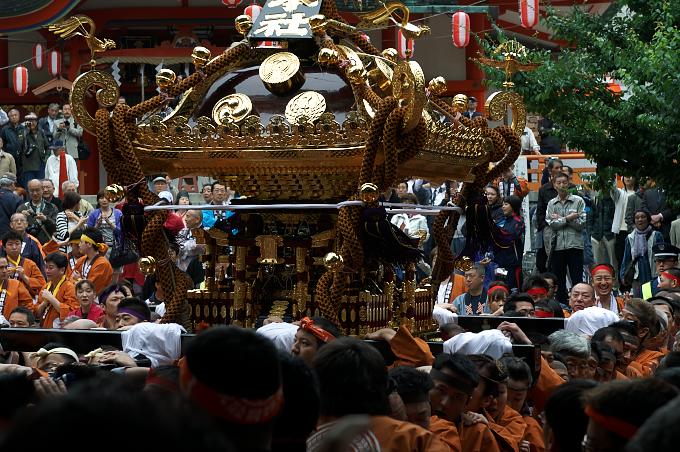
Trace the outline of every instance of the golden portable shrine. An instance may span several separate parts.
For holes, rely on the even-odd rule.
[[[193,48],[194,73],[182,80],[167,68],[160,71],[155,79],[161,94],[133,106],[120,102],[117,84],[109,72],[97,68],[96,55],[116,44],[95,37],[93,23],[85,16],[74,16],[49,26],[60,37],[85,36],[92,53],[91,69],[74,80],[70,101],[76,118],[88,132],[96,134],[104,166],[115,184],[106,188],[112,200],[126,199],[125,232],[138,240],[141,270],[155,273],[166,294],[173,294],[162,322],[177,322],[193,329],[202,324],[235,324],[253,328],[259,316],[275,315],[295,319],[318,313],[337,322],[346,334],[359,335],[388,326],[407,324],[415,334],[434,330],[431,315],[439,281],[446,278],[456,265],[489,247],[503,246],[486,214],[481,189],[513,164],[520,152],[520,137],[526,121],[521,96],[508,90],[495,93],[485,102],[489,119],[502,122],[511,108],[513,125],[491,128],[484,117],[471,120],[460,116],[468,104],[464,94],[445,101],[446,84],[440,76],[427,83],[418,62],[400,58],[395,49],[377,50],[359,30],[394,25],[410,40],[430,31],[409,22],[408,8],[394,1],[376,11],[361,13],[356,27],[344,22],[332,0],[269,0],[254,23],[248,16],[238,16],[235,27],[244,38],[216,57],[203,47]],[[206,274],[206,289],[197,290],[168,257],[167,238],[163,229],[168,210],[142,210],[160,201],[147,187],[145,176],[163,171],[173,177],[192,175],[212,176],[244,196],[229,207],[231,216],[210,229],[192,231],[198,242],[207,246],[202,259]],[[430,284],[417,285],[414,268],[421,255],[416,243],[391,224],[378,196],[400,179],[415,177],[441,182],[450,179],[465,181],[464,189],[451,203],[466,209],[470,234],[463,254],[453,257],[449,245],[459,213],[453,209],[439,211],[432,229],[439,251]],[[343,204],[336,210],[309,207],[310,203],[335,203],[347,200],[362,201]],[[404,267],[403,282],[396,282],[394,264]],[[239,204],[268,206],[260,210],[238,210]],[[98,105],[94,115],[87,109],[93,96]],[[500,53],[511,62],[518,49]],[[165,111],[173,100],[178,102],[169,114]]]

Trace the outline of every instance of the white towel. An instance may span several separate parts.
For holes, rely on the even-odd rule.
[[[123,351],[133,357],[142,354],[148,358],[151,362],[151,366],[154,367],[171,364],[181,356],[181,334],[187,331],[182,326],[173,323],[169,324],[160,324],[148,322],[143,322],[135,325],[130,329],[122,332],[122,341]]]

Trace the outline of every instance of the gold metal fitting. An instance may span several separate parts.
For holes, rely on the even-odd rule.
[[[360,197],[362,201],[368,204],[372,204],[378,201],[380,194],[378,187],[372,183],[363,183],[360,188]]]
[[[193,63],[196,69],[199,70],[203,68],[211,59],[211,51],[205,47],[201,46],[198,46],[193,49],[192,56]]]
[[[243,14],[245,15],[240,15],[236,17],[235,22],[235,28],[238,33],[245,37],[250,31],[253,25],[253,22],[250,16]]]
[[[327,22],[325,15],[318,14],[310,17],[309,20],[309,25],[312,32],[314,35],[324,34]]]
[[[166,89],[174,83],[176,79],[176,74],[170,69],[164,68],[159,71],[155,78],[156,82],[158,86],[162,91]]]
[[[360,85],[366,82],[365,81],[366,72],[361,66],[355,65],[350,67],[347,71],[347,76],[351,84],[356,85]]]
[[[467,110],[468,102],[468,98],[466,95],[462,94],[458,94],[456,95],[455,95],[452,101],[452,106],[455,111],[462,113]]]
[[[155,258],[151,256],[147,256],[139,259],[138,263],[139,267],[141,273],[147,276],[151,275],[155,273],[157,264]]]
[[[447,89],[446,81],[443,77],[439,76],[440,77],[433,78],[429,83],[428,88],[432,94],[439,96],[445,93]]]
[[[382,51],[382,56],[387,59],[395,63],[397,62],[398,58],[398,53],[396,49],[392,48],[387,48]]]
[[[344,260],[341,255],[334,252],[329,252],[324,256],[323,261],[324,266],[330,271],[336,273],[340,272],[344,266]]]
[[[125,195],[125,190],[121,185],[115,184],[111,184],[113,185],[108,185],[105,189],[105,196],[107,200],[111,203],[116,203],[123,199]]]
[[[339,58],[339,54],[336,50],[327,48],[322,48],[319,52],[318,56],[318,60],[319,64],[328,66],[337,64]]]

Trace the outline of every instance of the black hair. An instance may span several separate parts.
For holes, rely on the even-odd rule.
[[[63,209],[73,209],[81,200],[81,196],[76,192],[66,192],[63,197],[62,206]]]
[[[218,180],[216,181],[214,181],[211,185],[210,183],[211,189],[211,191],[214,191],[215,186],[218,185],[225,187],[225,189],[227,188],[226,184]]]
[[[340,330],[333,322],[326,318],[321,316],[312,316],[311,319],[315,325],[323,329],[333,335],[336,339],[343,336]],[[315,337],[317,344],[317,350],[327,343]]]
[[[60,269],[65,269],[68,265],[68,259],[66,255],[60,252],[53,252],[44,257],[44,263],[52,263]]]
[[[97,243],[103,243],[104,241],[101,231],[99,229],[92,227],[87,227],[82,231],[82,235],[85,235]]]
[[[584,411],[582,397],[585,392],[597,386],[596,382],[589,380],[572,380],[557,387],[547,399],[544,410],[546,422],[552,430],[557,447],[556,450],[565,451],[576,451],[581,450],[581,442],[585,434],[589,420]]]
[[[485,382],[484,391],[484,396],[490,395],[496,397],[498,396],[499,388],[499,384],[507,382],[508,375],[502,363],[494,359],[487,355],[481,354],[468,355],[469,360],[476,366],[481,379]]]
[[[36,319],[35,315],[33,311],[27,308],[22,306],[18,306],[11,311],[10,316],[10,318],[12,314],[17,313],[25,315],[29,324],[29,325],[33,325],[36,323]]]
[[[530,387],[533,383],[533,380],[531,370],[528,365],[523,359],[511,356],[506,356],[499,359],[504,366],[508,376],[508,378],[519,381],[526,381]]]
[[[99,295],[99,301],[102,306],[104,306],[107,298],[114,292],[118,292],[124,294],[123,287],[130,289],[126,285],[122,284],[112,284],[102,289]]]
[[[456,374],[457,378],[461,380],[469,386],[473,388],[479,384],[480,377],[476,366],[467,356],[459,353],[450,354],[446,353],[442,353],[436,357],[432,367],[437,370],[441,371],[447,369]]]
[[[318,421],[320,401],[318,383],[314,373],[304,361],[293,356],[289,353],[279,353],[279,358],[281,365],[281,373],[284,396],[284,406],[274,425],[272,450],[289,450],[296,445],[301,450],[305,450],[306,439],[314,430]]]
[[[646,452],[650,451],[663,452],[675,452],[678,448],[680,441],[680,429],[676,428],[680,420],[680,396],[676,398],[654,412],[638,431],[634,437],[626,444],[625,452]]]
[[[671,351],[664,356],[659,363],[659,365],[657,368],[657,373],[661,370],[672,368],[680,368],[680,351]]]
[[[617,419],[639,427],[658,409],[678,395],[678,389],[669,383],[655,378],[624,380],[616,380],[603,384],[588,392],[584,396],[584,402],[600,414],[613,417]],[[614,445],[613,450],[621,450],[628,440],[608,430],[608,436]]]
[[[520,293],[510,296],[505,302],[503,307],[504,313],[507,309],[507,311],[516,311],[518,301],[519,302],[524,302],[531,303],[532,307],[534,307],[534,301],[528,294],[524,293]]]
[[[331,341],[319,351],[315,359],[315,370],[319,380],[321,403],[320,414],[328,416],[339,417],[352,414],[386,415],[390,412],[388,400],[388,378],[384,360],[378,351],[373,347],[358,339],[346,337]]]
[[[666,368],[657,368],[654,374],[654,378],[664,381],[674,386],[675,388],[680,390],[680,367],[668,367]]]
[[[617,330],[621,333],[623,333],[634,336],[634,337],[638,337],[638,329],[635,323],[630,321],[624,320],[620,320],[609,325],[609,328],[613,328]]]
[[[123,308],[132,310],[140,315],[144,320],[149,321],[151,316],[151,312],[148,306],[145,302],[140,299],[136,297],[126,297],[121,300],[118,306],[119,310]]]
[[[532,288],[542,288],[548,291],[550,286],[548,282],[542,276],[536,275],[532,275],[526,279],[522,285],[522,292],[526,292]]]
[[[561,167],[564,167],[562,160],[561,160],[557,158],[551,158],[553,159],[548,159],[546,166],[549,171],[554,167],[556,163],[559,163]]]
[[[550,281],[557,282],[557,277],[554,273],[550,272],[544,272],[539,275],[544,279],[547,280],[549,279]]]
[[[412,401],[420,401],[420,399],[428,400],[429,391],[433,388],[433,382],[429,374],[408,366],[400,366],[389,371],[389,376],[395,383],[397,391],[406,405]]]
[[[82,287],[80,286],[88,285],[92,290],[96,292],[96,288],[95,287],[94,282],[91,281],[87,279],[80,279],[75,285],[75,287],[76,291]]]
[[[613,326],[607,326],[599,329],[595,331],[591,338],[591,342],[605,342],[608,337],[611,337],[613,340],[624,343],[624,340],[619,329]]]
[[[3,234],[2,239],[3,246],[9,241],[13,240],[21,242],[23,242],[23,237],[17,232],[11,229],[8,230]]]

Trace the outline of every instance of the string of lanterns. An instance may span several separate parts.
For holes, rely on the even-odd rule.
[[[60,77],[62,70],[62,57],[61,52],[54,50],[49,51],[46,58],[45,53],[45,47],[40,43],[36,43],[33,48],[31,60],[34,68],[38,70],[42,69],[46,59],[48,64],[48,71],[52,77]],[[22,96],[28,92],[28,68],[22,64],[15,66],[12,72],[13,90],[17,95]]]

